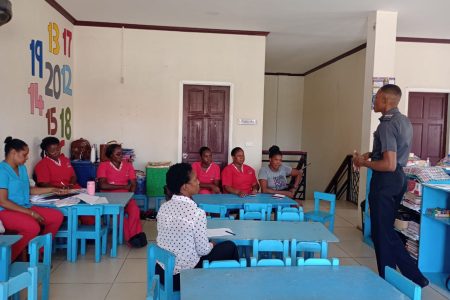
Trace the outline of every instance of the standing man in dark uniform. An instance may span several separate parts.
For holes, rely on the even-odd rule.
[[[374,111],[383,113],[378,126],[374,134],[373,148],[372,152],[361,155],[355,152],[353,160],[356,167],[367,167],[373,170],[370,188],[369,198],[372,238],[374,244],[379,275],[384,278],[385,266],[391,266],[394,270],[398,266],[401,272],[407,277],[422,287],[428,285],[428,281],[419,270],[415,262],[408,252],[394,228],[394,223],[397,211],[407,187],[407,180],[402,168],[407,164],[413,133],[412,126],[408,118],[399,112],[397,107],[401,97],[401,89],[396,85],[388,84],[378,90],[374,105]]]

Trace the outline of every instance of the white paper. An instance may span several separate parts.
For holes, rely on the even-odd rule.
[[[285,195],[281,194],[275,194],[271,197],[279,198],[282,198],[287,197]]]
[[[106,198],[105,197],[93,196],[86,194],[82,193],[75,196],[73,196],[91,205],[100,204],[107,204],[108,202]]]
[[[58,200],[57,198],[51,199],[32,198],[31,198],[30,202],[37,204],[47,204],[52,203]]]
[[[99,197],[96,202],[96,204],[107,204],[109,203],[106,197]]]
[[[30,201],[34,203],[41,203],[52,202],[56,200],[54,199],[42,199],[49,196],[56,195],[53,193],[47,193],[45,194],[35,195],[31,196]],[[55,197],[56,199],[56,196]]]
[[[70,197],[56,201],[55,202],[55,206],[58,207],[62,207],[75,205],[79,203],[81,201],[77,198],[73,197]]]
[[[229,228],[216,228],[212,229],[207,229],[207,236],[208,238],[213,237],[224,236],[228,236],[233,235],[233,231]]]

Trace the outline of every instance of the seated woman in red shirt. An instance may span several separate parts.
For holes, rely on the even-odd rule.
[[[219,166],[212,161],[212,154],[211,150],[207,147],[201,147],[199,151],[201,161],[192,163],[192,168],[195,172],[200,183],[200,189],[199,194],[219,194],[220,192],[219,183],[220,185],[220,170]]]
[[[110,144],[106,149],[105,155],[110,161],[101,162],[97,170],[97,174],[100,190],[103,192],[134,192],[136,187],[136,178],[135,171],[131,163],[123,160],[122,147],[118,144]],[[133,247],[142,247],[146,245],[146,240],[145,233],[142,232],[142,227],[140,221],[140,211],[134,199],[131,199],[125,208],[125,213],[129,216],[124,218],[124,236],[129,245]]]
[[[241,197],[251,194],[256,194],[259,188],[254,169],[249,166],[244,164],[245,158],[244,152],[242,148],[236,146],[231,152],[233,162],[224,168],[222,172],[222,185],[225,192],[238,195]]]
[[[82,188],[78,184],[76,175],[69,159],[64,156],[61,152],[60,140],[55,137],[45,137],[40,144],[41,152],[41,161],[38,162],[35,167],[34,174],[36,177],[36,185],[39,187],[49,187],[77,189]],[[83,224],[88,225],[95,225],[95,218],[91,216],[81,216],[80,219]]]
[[[40,187],[74,188],[81,188],[77,183],[77,178],[69,159],[64,156],[61,151],[60,141],[55,137],[45,137],[40,144],[41,152],[41,160],[37,164],[34,171],[37,180],[36,184]]]

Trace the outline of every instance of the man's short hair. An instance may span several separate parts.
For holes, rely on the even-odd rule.
[[[398,97],[401,98],[402,94],[401,88],[394,84],[387,84],[383,86],[378,90],[386,94],[390,94]]]

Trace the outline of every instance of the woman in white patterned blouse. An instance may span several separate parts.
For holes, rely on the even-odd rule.
[[[176,257],[174,273],[174,290],[179,290],[179,272],[184,269],[201,268],[203,260],[215,261],[220,260],[239,260],[236,244],[230,241],[226,241],[215,245],[208,240],[206,232],[206,214],[202,209],[198,208],[196,203],[192,199],[192,195],[197,194],[200,188],[198,179],[190,164],[184,163],[179,163],[170,167],[166,176],[166,181],[167,187],[173,195],[171,199],[162,205],[157,216],[157,245],[173,253]],[[156,273],[160,275],[160,280],[163,285],[164,281],[164,273],[161,265],[157,264],[155,270]]]

